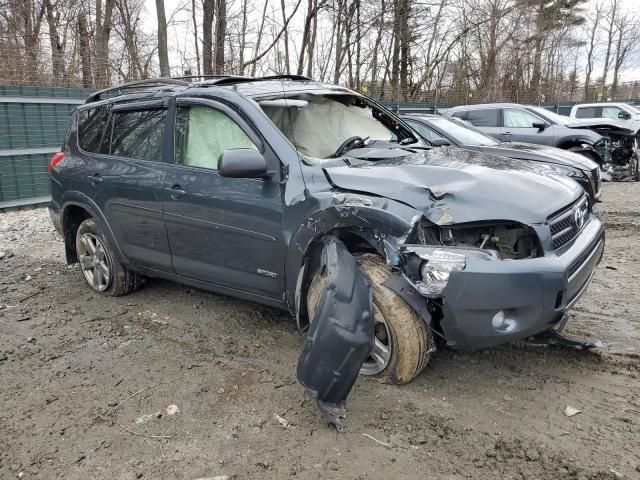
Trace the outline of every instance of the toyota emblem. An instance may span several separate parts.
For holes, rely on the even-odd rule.
[[[578,229],[581,229],[584,224],[585,218],[585,210],[582,208],[577,208],[574,214],[574,217],[575,223]]]

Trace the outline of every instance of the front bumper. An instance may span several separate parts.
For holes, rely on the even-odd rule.
[[[523,339],[549,329],[561,320],[564,314],[580,297],[586,290],[591,280],[595,268],[601,259],[604,247],[604,231],[601,223],[594,215],[576,238],[572,246],[561,255],[550,253],[540,259],[487,261],[468,259],[465,270],[452,273],[443,292],[443,317],[440,324],[448,344],[456,348],[484,348]],[[501,310],[510,321],[510,328],[503,330],[495,329],[491,319]]]

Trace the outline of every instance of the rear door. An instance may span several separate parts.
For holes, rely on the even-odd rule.
[[[548,145],[553,145],[554,141],[554,137],[552,129],[546,128],[542,130],[532,125],[535,123],[540,123],[549,126],[548,122],[526,110],[518,108],[503,108],[503,125],[501,129],[501,140],[505,142],[512,141]]]
[[[486,134],[498,140],[501,140],[500,115],[500,109],[496,108],[484,108],[482,109],[475,109],[469,110],[465,120],[473,125]]]
[[[135,264],[171,272],[171,260],[162,211],[162,179],[165,171],[164,148],[167,113],[166,102],[143,102],[113,107],[109,126],[103,139],[105,153],[95,157],[96,172],[89,172],[90,182],[98,193],[94,198],[103,212],[124,255]]]
[[[282,211],[281,186],[277,178],[226,178],[218,175],[217,166],[220,155],[227,149],[252,148],[261,151],[267,160],[270,170],[279,171],[278,160],[247,122],[234,110],[222,103],[200,99],[177,99],[175,111],[174,162],[168,169],[164,181],[163,199],[166,225],[175,272],[183,276],[271,298],[281,298],[284,291],[284,250],[282,238]]]

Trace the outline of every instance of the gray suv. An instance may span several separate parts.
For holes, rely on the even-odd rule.
[[[598,133],[588,128],[574,124],[568,119],[540,107],[506,103],[461,106],[439,110],[442,114],[464,120],[501,142],[519,142],[546,145],[577,152],[601,164],[605,163],[611,155],[611,147],[607,139]]]
[[[95,292],[118,297],[140,288],[142,276],[159,277],[289,311],[308,335],[298,368],[298,377],[333,424],[359,371],[397,385],[411,380],[424,368],[434,347],[480,348],[560,330],[566,313],[587,288],[604,249],[604,231],[580,185],[561,175],[540,175],[523,162],[451,147],[433,148],[416,140],[410,126],[371,99],[347,89],[294,76],[263,78],[230,77],[193,83],[168,79],[131,84],[95,93],[73,113],[62,151],[50,160],[52,195],[50,217],[64,239],[68,264],[78,263],[88,286]]]

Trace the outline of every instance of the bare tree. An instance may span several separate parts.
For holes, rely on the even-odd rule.
[[[167,25],[165,11],[164,0],[155,0],[157,17],[157,26],[158,30],[157,34],[158,52],[160,71],[160,75],[164,77],[169,77],[170,75],[167,39]]]

